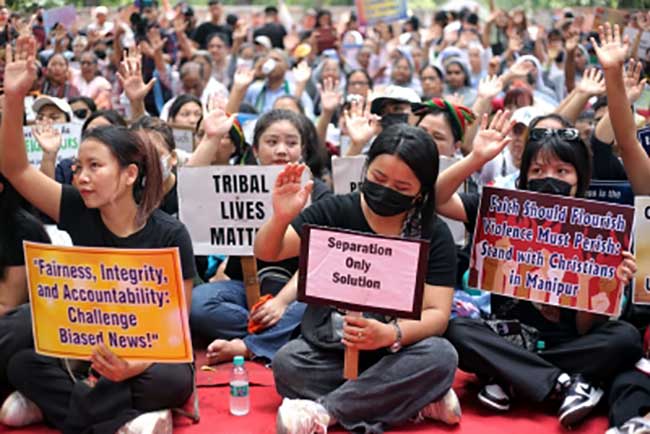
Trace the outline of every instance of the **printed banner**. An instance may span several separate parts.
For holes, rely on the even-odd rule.
[[[650,127],[645,127],[638,130],[637,131],[637,137],[639,141],[645,150],[648,155],[650,155]]]
[[[307,303],[329,305],[357,311],[382,313],[398,317],[416,319],[420,318],[424,285],[428,256],[428,242],[424,241],[385,237],[315,226],[305,225],[301,239],[300,267],[298,293],[298,299]]]
[[[628,181],[610,181],[592,180],[585,196],[588,199],[633,206],[634,204],[634,194],[631,186]]]
[[[174,248],[141,250],[55,246],[24,241],[35,349],[40,354],[54,357],[88,359],[97,345],[102,342],[123,359],[166,363],[192,362],[193,358],[185,296],[178,249]]]
[[[271,192],[277,177],[284,167],[280,165],[273,166],[228,166],[182,167],[179,172],[178,190],[180,219],[186,226],[192,239],[195,254],[202,255],[221,254],[226,255],[253,256],[254,237],[259,228],[273,213]],[[303,175],[303,185],[311,176],[306,169]]]
[[[334,194],[346,194],[355,191],[360,190],[364,177],[364,170],[366,162],[366,155],[361,156],[345,157],[332,157],[332,175],[334,190]],[[449,227],[456,244],[461,246],[465,245],[466,239],[466,232],[464,224],[458,221],[439,216]],[[461,159],[442,156],[439,162],[439,172],[443,171]],[[458,189],[458,192],[465,191],[465,185],[461,185]]]
[[[57,156],[57,163],[63,159],[68,158],[76,158],[81,140],[81,133],[82,125],[77,123],[66,123],[64,124],[54,124],[53,127],[61,132],[62,136],[62,143]],[[32,126],[23,126],[24,138],[28,155],[28,159],[31,165],[38,167],[41,163],[43,155],[43,151],[32,133]]]
[[[611,316],[619,315],[623,285],[618,276],[618,268],[622,261],[622,251],[629,250],[634,213],[634,207],[529,192],[485,187],[483,191],[470,260],[470,286],[512,297]]]
[[[635,197],[635,252],[636,262],[638,270],[635,276],[633,302],[636,304],[650,304],[650,196]]]
[[[191,153],[194,151],[194,133],[192,129],[178,127],[174,126],[172,129],[175,145],[176,148]]]
[[[408,18],[407,5],[407,0],[355,0],[357,15],[360,25],[372,25],[379,21],[390,22]]]

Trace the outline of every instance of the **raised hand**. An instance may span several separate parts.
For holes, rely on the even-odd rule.
[[[147,32],[147,39],[152,50],[155,56],[157,54],[162,54],[162,51],[167,41],[167,37],[163,38],[161,36],[160,29],[156,27],[151,27]],[[149,57],[154,57],[153,55]]]
[[[244,42],[248,34],[249,27],[248,26],[245,22],[241,21],[242,22],[238,22],[233,32],[233,40],[238,41]]]
[[[627,96],[631,104],[634,104],[640,97],[645,87],[648,78],[641,79],[641,75],[643,68],[642,62],[631,59],[626,68],[624,74],[624,84]]]
[[[186,29],[187,31],[188,24],[183,15],[183,14],[179,13],[174,19],[172,25],[173,23],[173,27],[176,34],[180,34],[185,33]]]
[[[523,61],[525,62],[518,62],[511,66],[509,71],[512,76],[518,78],[522,78],[526,77],[528,73],[532,72],[534,66],[529,62]]]
[[[630,44],[627,36],[621,39],[620,29],[619,25],[615,25],[614,30],[608,22],[603,26],[599,26],[599,35],[601,43],[600,46],[592,36],[591,41],[601,66],[605,69],[621,67],[624,63],[626,59]]]
[[[323,111],[331,113],[335,111],[338,107],[341,101],[342,97],[342,93],[338,86],[338,82],[334,82],[331,78],[326,78],[322,86],[319,84],[318,88],[320,93],[321,98],[321,102]]]
[[[22,35],[17,39],[16,44],[15,53],[10,44],[6,44],[6,62],[4,74],[4,90],[5,94],[22,98],[29,92],[37,78],[36,53],[36,40],[31,36]]]
[[[580,37],[580,33],[579,29],[576,29],[572,27],[569,31],[568,37],[565,43],[565,47],[567,51],[572,52],[573,52],[577,49],[579,42]]]
[[[464,105],[464,98],[457,92],[452,93],[454,94],[449,95],[445,95],[444,98],[446,100],[453,105]]]
[[[636,18],[637,19],[637,23],[641,32],[650,32],[650,12],[647,13],[639,12]]]
[[[480,129],[474,140],[472,154],[478,157],[481,162],[485,163],[496,157],[511,140],[508,135],[514,123],[510,119],[510,113],[508,110],[504,111],[499,110],[495,115],[488,127],[488,118],[487,114],[483,115],[481,122]]]
[[[139,50],[131,47],[125,54],[120,66],[120,71],[117,72],[118,79],[127,97],[130,101],[143,100],[153,87],[156,79],[152,78],[147,84],[144,83],[141,68],[141,55]]]
[[[306,83],[310,78],[313,70],[309,66],[306,61],[301,61],[297,66],[292,69],[293,76],[296,83]]]
[[[344,115],[347,131],[352,143],[359,145],[364,145],[375,135],[381,131],[380,121],[380,117],[370,113],[370,100],[365,105],[365,110],[363,102],[356,100],[352,100],[349,110],[345,110]]]
[[[604,79],[602,71],[595,68],[589,68],[584,74],[582,78],[578,83],[576,87],[577,91],[590,96],[597,96],[602,95],[606,92],[606,88]]]
[[[45,154],[49,154],[53,155],[57,154],[62,144],[62,135],[60,131],[53,127],[52,123],[47,121],[43,122],[37,122],[36,124],[32,129],[32,133],[38,144]]]
[[[228,134],[233,124],[235,117],[234,115],[227,115],[224,109],[224,104],[218,104],[208,113],[203,122],[205,134],[205,138],[212,139],[220,138]]]
[[[301,186],[301,178],[303,173],[306,168],[305,164],[288,163],[280,173],[277,178],[273,189],[272,198],[274,213],[274,217],[283,222],[289,223],[301,212],[310,196],[313,186],[313,181],[309,181],[305,186]]]
[[[486,99],[491,101],[494,98],[503,90],[503,82],[501,77],[493,76],[486,76],[480,80],[478,88],[478,98]]]
[[[248,88],[255,78],[256,73],[254,68],[239,67],[236,71],[233,78],[233,87],[243,88],[244,89]]]

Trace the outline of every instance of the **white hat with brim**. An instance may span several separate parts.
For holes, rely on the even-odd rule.
[[[50,96],[46,95],[42,95],[35,100],[32,106],[32,110],[37,113],[44,107],[48,105],[52,105],[57,107],[61,111],[67,115],[70,121],[73,117],[73,113],[71,107],[68,102],[64,99]]]
[[[531,106],[525,106],[527,107],[522,107],[514,111],[510,119],[516,124],[520,123],[528,127],[533,119],[542,116],[546,114],[544,111],[537,107]]]
[[[372,100],[371,105],[371,112],[374,114],[380,114],[384,105],[388,102],[401,102],[413,104],[421,103],[421,99],[413,89],[405,87],[393,85],[388,85],[382,93]]]

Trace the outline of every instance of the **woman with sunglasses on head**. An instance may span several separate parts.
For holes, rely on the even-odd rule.
[[[273,191],[273,215],[260,229],[255,240],[255,255],[261,259],[275,261],[300,255],[302,225],[311,224],[394,237],[422,238],[430,241],[421,320],[398,320],[375,314],[354,317],[327,306],[308,305],[301,326],[301,336],[289,342],[274,356],[273,367],[277,391],[285,398],[278,411],[277,426],[280,433],[326,432],[327,426],[338,422],[348,431],[382,432],[388,426],[400,424],[419,415],[456,425],[460,419],[460,405],[451,387],[456,367],[456,354],[447,341],[441,338],[448,323],[455,278],[455,259],[447,253],[454,248],[449,228],[434,213],[434,191],[438,168],[438,153],[432,138],[419,128],[400,123],[385,128],[375,139],[368,152],[365,180],[360,192],[333,196],[303,209],[313,184],[299,185],[304,165],[290,164],[279,176]],[[360,354],[360,375],[356,381],[347,381],[342,377],[345,347],[363,350]]]
[[[74,244],[80,246],[122,248],[152,248],[175,247],[179,249],[185,294],[189,305],[191,297],[192,279],[195,273],[191,240],[185,227],[175,219],[156,209],[162,197],[162,178],[159,158],[154,146],[124,128],[110,126],[97,128],[87,131],[81,143],[76,168],[77,188],[61,185],[29,165],[22,130],[16,128],[23,116],[23,99],[36,74],[35,60],[36,42],[32,37],[22,36],[16,42],[15,61],[10,47],[7,53],[5,84],[5,113],[0,130],[0,157],[2,172],[24,198],[59,224],[59,228],[68,232]],[[60,359],[41,356],[30,350],[19,351],[9,360],[8,379],[18,391],[6,399],[1,412],[5,424],[21,426],[44,419],[65,433],[90,432],[112,434],[123,427],[126,432],[141,432],[135,428],[147,424],[152,429],[160,429],[171,424],[171,413],[164,410],[182,406],[191,394],[193,385],[193,369],[191,364],[162,364],[127,361],[115,355],[107,346],[101,344],[93,350],[90,361],[80,363],[77,369],[66,369]],[[99,379],[91,388],[86,381],[91,371]]]
[[[479,400],[491,409],[503,411],[510,409],[511,392],[528,400],[539,402],[555,397],[563,399],[558,416],[563,426],[572,426],[579,422],[597,405],[603,393],[598,386],[605,385],[620,371],[634,364],[640,354],[639,333],[627,323],[594,314],[492,295],[492,313],[497,319],[491,323],[467,318],[458,318],[451,320],[446,335],[458,351],[461,369],[476,374],[484,385],[479,394]],[[517,189],[583,198],[591,180],[591,154],[575,129],[565,128],[555,119],[534,120],[522,156]],[[436,190],[438,197],[437,209],[440,214],[465,222],[472,233],[478,213],[479,195],[454,193],[460,183],[497,154],[507,142],[506,138],[511,125],[507,114],[497,113],[488,130],[487,117],[483,117],[482,130],[474,141],[474,149],[467,157],[441,174]],[[533,353],[536,342],[532,338],[525,347],[512,343],[496,332],[520,334],[514,328],[528,332],[534,329],[539,333],[539,340],[545,343],[545,348]],[[636,269],[634,258],[629,252],[623,252],[624,261],[616,272],[625,284],[629,283]],[[608,354],[617,354],[617,362],[612,364]]]

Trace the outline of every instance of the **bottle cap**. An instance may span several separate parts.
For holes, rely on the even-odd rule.
[[[244,364],[244,357],[242,356],[235,356],[233,359],[233,364],[236,366],[243,366]]]

